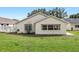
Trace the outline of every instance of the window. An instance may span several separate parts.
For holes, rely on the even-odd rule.
[[[42,30],[47,30],[47,25],[42,25]]]
[[[25,24],[25,30],[32,30],[32,24]]]
[[[0,25],[3,26],[3,24]]]
[[[61,25],[58,24],[54,25],[54,30],[60,30],[60,26]]]
[[[75,25],[75,28],[79,28],[79,25]]]
[[[5,24],[8,26],[10,24]]]
[[[32,24],[29,24],[29,30],[32,30]]]
[[[53,25],[48,25],[48,30],[53,30]]]
[[[60,24],[52,24],[50,25],[42,25],[42,30],[60,30]]]

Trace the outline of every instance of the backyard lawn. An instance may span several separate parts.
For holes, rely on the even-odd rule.
[[[67,31],[76,35],[79,35],[79,31]]]
[[[4,33],[0,33],[0,51],[5,52],[5,51],[8,52],[12,51],[13,52],[20,52],[18,51],[22,52],[26,51],[27,52],[52,52],[50,51],[55,52],[61,52],[59,51],[63,52],[68,51],[72,52],[70,51],[76,52],[74,51],[79,51],[79,39],[78,35],[76,36],[42,36],[28,35],[17,35]],[[79,35],[79,32],[78,33]]]

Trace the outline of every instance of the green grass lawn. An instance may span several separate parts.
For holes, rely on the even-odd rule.
[[[66,51],[71,51],[69,52],[73,51],[76,52],[74,51],[79,51],[79,37],[77,36],[41,36],[27,35],[22,36],[24,35],[16,35],[12,34],[0,33],[0,51],[5,52],[5,51],[8,52],[13,51],[11,52],[16,52],[17,50],[17,52],[21,51],[22,52],[26,51],[27,53],[27,51],[30,52],[43,52],[41,51],[46,52],[50,52],[53,51],[51,52],[55,51],[56,52],[63,51],[61,52]]]
[[[67,31],[76,35],[79,35],[79,31]]]

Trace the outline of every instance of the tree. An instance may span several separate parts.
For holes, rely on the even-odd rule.
[[[34,10],[30,13],[28,13],[28,17],[38,12],[41,12],[48,15],[52,15],[58,17],[59,18],[63,18],[67,16],[67,11],[66,13],[64,8],[60,8],[56,7],[57,8],[53,8],[52,10],[47,11],[45,8],[41,9]]]
[[[66,13],[64,8],[57,8],[57,7],[53,9],[51,13],[51,15],[55,16],[59,18],[63,18],[67,16],[67,11]]]
[[[44,8],[42,9],[33,10],[31,13],[28,13],[28,17],[39,12],[42,12],[46,14],[46,9]]]
[[[73,14],[68,17],[70,18],[79,18],[79,13],[75,14]]]

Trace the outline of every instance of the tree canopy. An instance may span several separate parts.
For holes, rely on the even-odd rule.
[[[52,10],[47,11],[45,8],[34,10],[30,13],[28,13],[28,17],[36,13],[41,12],[42,12],[48,15],[52,15],[58,17],[59,18],[63,18],[67,16],[67,11],[66,13],[64,8],[60,8],[56,7],[57,8],[53,8]]]
[[[79,18],[79,13],[75,14],[73,14],[68,17],[70,18]]]

